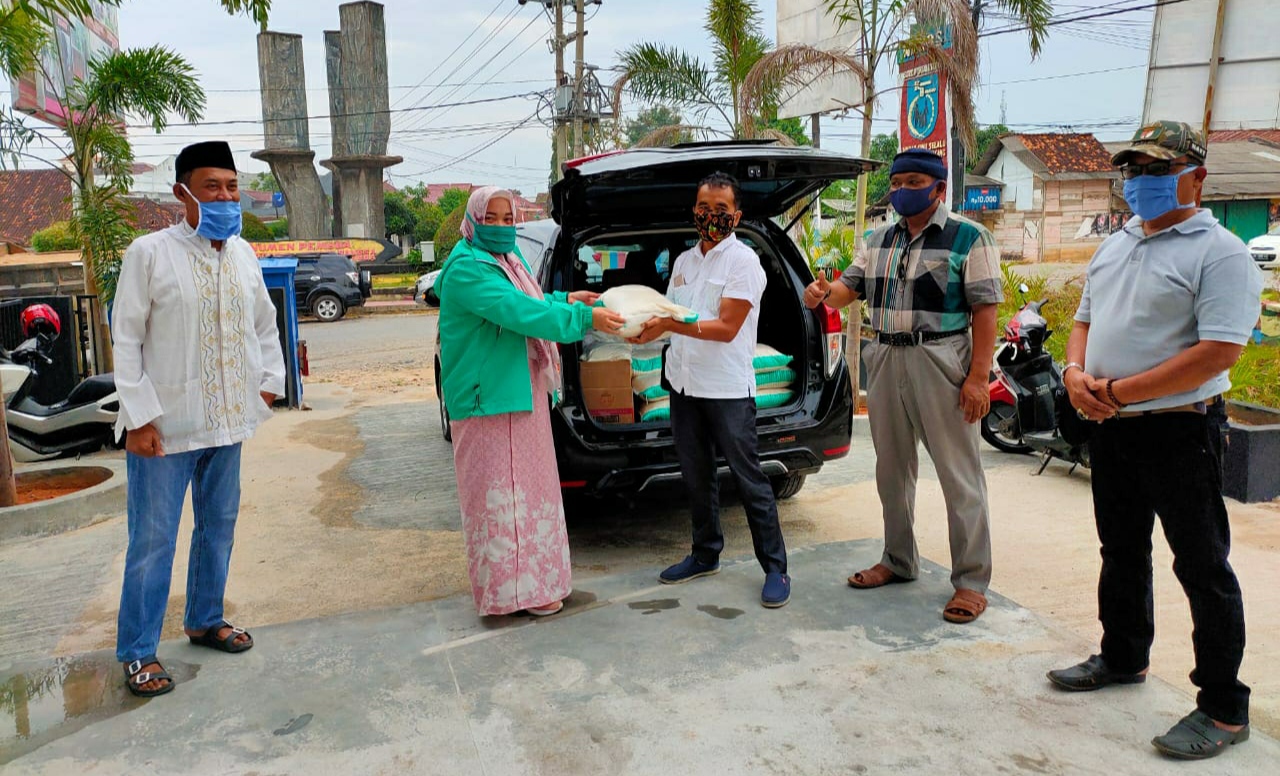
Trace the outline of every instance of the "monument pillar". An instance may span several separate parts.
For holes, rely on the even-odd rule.
[[[267,162],[283,193],[290,237],[294,239],[313,239],[329,237],[329,209],[314,163],[315,152],[309,146],[308,112],[301,35],[264,31],[258,35],[258,56],[265,148],[250,155],[254,158]]]
[[[382,239],[385,235],[385,218],[383,204],[383,170],[404,161],[401,157],[386,155],[392,117],[389,112],[388,77],[383,5],[363,0],[340,5],[340,32],[325,32],[327,69],[333,137],[333,157],[321,163],[334,173],[334,237]]]

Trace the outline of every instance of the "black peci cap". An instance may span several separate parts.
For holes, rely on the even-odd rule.
[[[236,172],[234,160],[229,144],[224,141],[208,141],[187,146],[177,155],[175,175],[179,179],[196,169],[204,167],[224,169]]]

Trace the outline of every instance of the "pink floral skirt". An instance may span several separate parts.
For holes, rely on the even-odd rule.
[[[455,421],[452,426],[456,476],[472,591],[476,607],[481,615],[504,615],[523,609],[546,607],[569,596],[572,584],[569,548],[546,393],[535,391],[533,411],[502,414]]]

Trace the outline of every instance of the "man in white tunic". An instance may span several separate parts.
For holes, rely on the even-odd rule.
[[[168,693],[175,685],[156,658],[169,592],[178,529],[185,495],[191,485],[195,526],[190,551],[184,624],[191,643],[228,652],[243,652],[254,645],[251,636],[223,620],[223,599],[240,498],[240,447],[271,414],[271,403],[284,392],[285,372],[273,308],[255,252],[239,236],[241,225],[237,177],[229,144],[219,141],[189,145],[177,157],[174,195],[186,206],[185,218],[174,226],[136,239],[124,255],[112,312],[116,386],[122,403],[116,433],[126,432],[129,540],[118,624],[117,657],[124,665],[127,688],[137,696]]]

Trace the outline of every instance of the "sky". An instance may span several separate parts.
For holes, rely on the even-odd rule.
[[[521,6],[514,0],[385,0],[392,123],[390,152],[405,159],[387,171],[395,186],[419,182],[493,183],[518,189],[530,197],[547,188],[552,132],[536,119],[537,101],[526,95],[552,87],[555,62],[547,44],[551,25],[536,1]],[[1093,130],[1105,141],[1130,137],[1141,115],[1152,11],[1142,11],[1053,28],[1040,58],[1031,60],[1024,33],[993,35],[982,40],[978,122],[1006,122],[1014,131]],[[208,98],[204,126],[171,126],[162,137],[143,129],[130,130],[138,160],[156,163],[191,142],[221,138],[230,141],[243,170],[266,171],[266,165],[247,156],[262,147],[255,26],[247,17],[229,17],[214,0],[182,0],[179,14],[175,0],[125,0],[118,14],[121,47],[164,45],[179,51],[194,67]],[[584,60],[599,67],[600,81],[611,82],[619,51],[642,40],[674,45],[710,63],[712,51],[702,25],[707,3],[702,0],[607,0],[589,7]],[[309,116],[328,114],[322,33],[339,27],[338,3],[327,0],[275,0],[269,29],[303,35]],[[856,154],[861,118],[853,114],[822,118],[822,146]],[[1110,0],[1055,1],[1055,15],[1075,15],[1092,9],[1145,4]],[[888,94],[877,104],[875,133],[896,129],[897,94]],[[330,157],[330,122],[322,117],[309,122],[317,161]],[[776,37],[775,1],[759,0],[765,34]],[[887,67],[876,75],[882,88],[895,82],[897,73]],[[984,22],[986,32],[1008,26],[1010,21],[993,15]],[[486,99],[491,102],[464,106],[432,107]],[[641,106],[627,104],[625,114]]]

